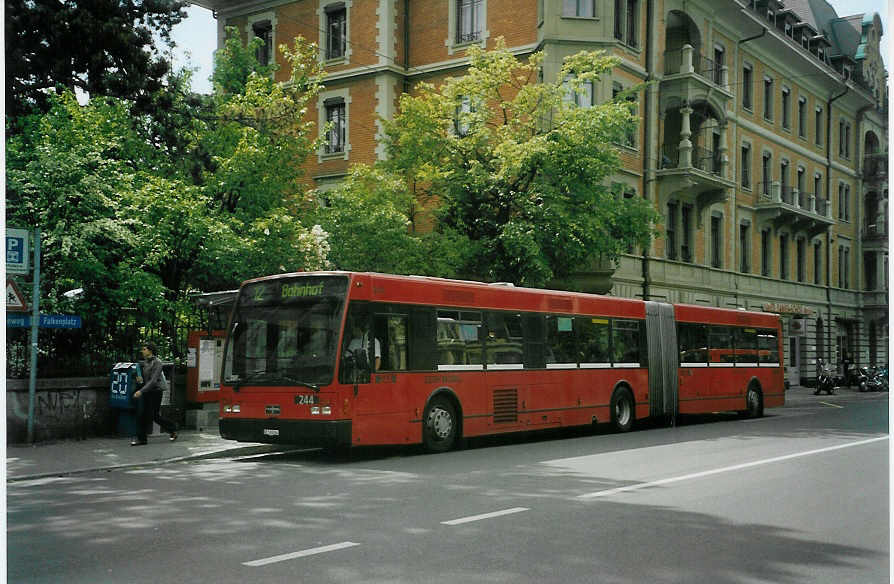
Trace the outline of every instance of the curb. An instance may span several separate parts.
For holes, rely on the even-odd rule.
[[[144,467],[155,467],[172,463],[220,458],[231,456],[250,456],[270,453],[285,450],[281,445],[265,444],[261,445],[231,448],[196,454],[156,460],[85,468],[32,474],[6,478],[6,484],[56,477],[63,477],[94,472],[122,470]]]

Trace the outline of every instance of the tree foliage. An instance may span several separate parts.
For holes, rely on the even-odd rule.
[[[302,121],[305,108],[320,89],[316,47],[298,38],[293,45],[280,47],[295,72],[289,84],[276,84],[260,66],[241,68],[228,64],[245,56],[245,47],[229,41],[217,60],[232,73],[229,91],[220,86],[214,96],[195,109],[187,75],[171,77],[164,93],[175,101],[174,111],[164,120],[141,114],[134,101],[95,95],[82,106],[71,92],[47,96],[48,111],[22,119],[21,131],[7,139],[7,221],[12,226],[40,226],[42,231],[42,301],[47,312],[57,309],[85,314],[85,332],[96,348],[115,341],[109,334],[124,316],[147,325],[170,324],[187,303],[190,291],[230,289],[244,279],[279,272],[327,267],[327,235],[321,228],[303,224],[295,215],[296,204],[303,199],[299,165],[317,147],[311,127]],[[81,287],[85,292],[76,302],[64,297],[64,292]],[[162,128],[172,139],[159,139]]]
[[[179,0],[145,0],[137,2],[82,0],[6,0],[5,44],[6,60],[6,105],[8,119],[15,119],[26,113],[47,111],[49,95],[59,87],[74,91],[79,89],[93,96],[110,96],[132,100],[139,111],[148,111],[154,94],[161,89],[170,68],[165,56],[155,48],[154,35],[169,42],[171,29],[184,18],[186,2]]]
[[[633,245],[647,245],[656,215],[647,201],[639,198],[622,199],[607,182],[620,167],[617,144],[622,144],[636,121],[627,102],[618,99],[592,107],[576,107],[568,97],[594,83],[618,62],[598,52],[583,52],[566,59],[556,80],[537,82],[544,59],[540,52],[523,61],[514,58],[500,38],[494,51],[485,51],[473,46],[469,51],[470,65],[465,75],[449,79],[441,88],[422,83],[415,94],[404,94],[393,121],[384,120],[388,158],[382,167],[405,182],[405,187],[424,200],[436,201],[437,232],[466,238],[466,261],[460,272],[490,280],[504,280],[526,285],[544,285],[599,258],[613,260]]]

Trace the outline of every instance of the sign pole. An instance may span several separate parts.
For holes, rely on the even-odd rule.
[[[36,397],[37,364],[38,358],[38,330],[40,318],[39,305],[40,256],[40,228],[36,227],[34,231],[34,272],[31,329],[31,362],[29,384],[29,399],[27,429],[27,438],[29,443],[34,443],[34,417]]]

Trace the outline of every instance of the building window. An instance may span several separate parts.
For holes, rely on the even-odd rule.
[[[843,183],[839,183],[839,189],[838,197],[839,201],[838,210],[838,219],[846,222],[850,220],[850,190],[849,185]]]
[[[678,204],[675,202],[669,202],[667,205],[666,232],[666,237],[667,247],[666,254],[668,259],[673,260],[677,260],[677,234],[676,229]]]
[[[763,229],[761,232],[761,274],[766,277],[771,276],[771,233],[770,229]]]
[[[791,129],[791,93],[789,88],[783,86],[782,93],[782,125],[784,129],[789,130]]]
[[[749,144],[742,144],[741,151],[741,184],[743,188],[751,189],[751,148]]]
[[[715,45],[714,50],[714,65],[713,80],[716,85],[722,85],[722,71],[724,63],[725,50],[723,46]]]
[[[846,159],[850,159],[850,133],[851,127],[850,123],[843,118],[840,118],[839,123],[839,156]]]
[[[563,0],[563,17],[570,17],[591,18],[595,16],[595,0]]]
[[[454,121],[454,130],[456,134],[461,137],[467,136],[471,127],[471,116],[476,110],[468,96],[461,96],[459,105],[456,106]]]
[[[802,237],[797,239],[796,244],[796,276],[798,282],[804,282],[806,278],[806,240]]]
[[[753,108],[753,67],[750,65],[745,65],[743,69],[742,100],[742,105],[744,109],[751,111]]]
[[[764,153],[762,159],[762,173],[761,194],[767,196],[770,194],[771,172],[771,162],[772,158],[770,153]]]
[[[632,148],[636,148],[636,135],[637,129],[636,125],[632,125],[627,128],[624,145]],[[623,99],[629,105],[632,113],[636,114],[637,103],[636,96],[632,94],[624,96]],[[612,90],[612,99],[615,100],[621,95],[624,90],[620,83],[613,83]],[[591,101],[592,104],[592,83],[590,83]]]
[[[821,275],[822,271],[822,244],[819,240],[814,243],[814,284],[820,285],[822,281]]]
[[[807,133],[806,124],[806,117],[807,101],[805,97],[800,97],[798,103],[798,115],[799,127],[798,131],[799,137],[806,138]]]
[[[691,205],[683,205],[681,209],[681,226],[682,236],[681,257],[682,261],[691,263],[693,261],[694,251],[692,245],[692,231],[691,227],[692,209]]]
[[[614,0],[615,15],[614,22],[614,37],[630,47],[638,47],[638,0]]]
[[[774,82],[772,78],[766,77],[764,79],[764,120],[773,121],[773,90]]]
[[[741,222],[739,230],[740,269],[740,272],[745,273],[750,273],[750,263],[749,259],[750,253],[750,223],[746,222]]]
[[[815,145],[822,147],[822,141],[823,131],[822,127],[823,121],[823,111],[821,107],[817,107],[815,111]]]
[[[722,266],[721,256],[722,248],[722,217],[718,215],[712,215],[711,220],[711,265],[715,268],[721,268]]]
[[[325,9],[326,27],[326,60],[342,59],[345,58],[347,41],[347,9],[343,3],[327,5]]]
[[[325,154],[340,154],[345,152],[346,140],[346,111],[344,99],[338,98],[324,101],[325,113],[325,121],[329,124],[326,143],[324,147]]]
[[[789,168],[789,161],[783,159],[780,164],[780,177],[781,189],[783,201],[791,204],[792,202],[790,195]]]
[[[816,173],[814,177],[814,194],[818,200],[822,192],[822,175]]]
[[[789,256],[788,258],[789,250],[789,237],[785,234],[781,234],[779,237],[780,259],[779,274],[780,272],[780,279],[787,280],[789,277],[788,264]]]
[[[849,248],[845,246],[839,246],[838,269],[838,288],[849,289]]]
[[[565,81],[565,94],[563,99],[566,103],[580,107],[591,107],[594,103],[594,89],[592,81],[587,81],[581,84],[575,89],[572,83],[574,77],[568,76]]]
[[[799,193],[799,197],[803,197],[803,193],[805,193],[805,183],[806,169],[800,165],[797,170],[797,180],[796,187]],[[803,202],[799,201],[799,202],[803,207]]]
[[[456,44],[462,44],[479,41],[481,37],[483,14],[483,0],[456,0],[457,19]]]
[[[265,66],[272,64],[274,56],[273,51],[273,28],[271,20],[253,22],[251,26],[254,37],[261,39],[262,43],[256,50],[256,57],[260,65]]]

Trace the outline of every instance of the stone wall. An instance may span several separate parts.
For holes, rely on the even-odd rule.
[[[87,437],[114,433],[117,413],[109,407],[109,376],[54,379],[37,379],[34,412],[34,441],[41,441],[70,438],[82,439]],[[29,403],[29,380],[6,379],[6,413],[7,443],[26,443]]]

